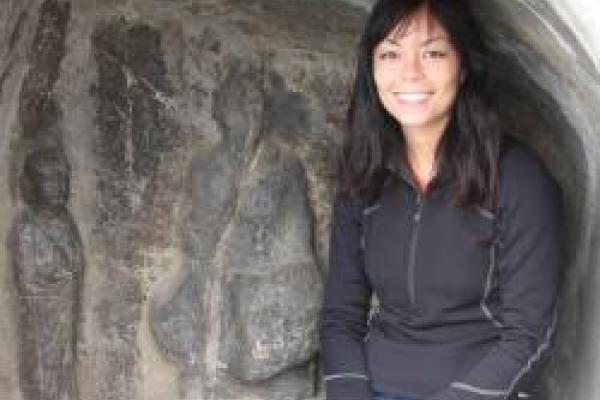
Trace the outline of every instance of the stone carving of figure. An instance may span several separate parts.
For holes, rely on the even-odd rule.
[[[66,207],[69,194],[69,166],[63,153],[56,148],[34,150],[26,157],[19,183],[24,206],[14,220],[9,240],[9,251],[18,295],[20,351],[20,380],[22,392],[25,400],[78,400],[76,373],[76,347],[80,314],[81,285],[84,262],[80,237],[74,221]]]

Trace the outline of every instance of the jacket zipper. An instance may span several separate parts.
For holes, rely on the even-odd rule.
[[[417,208],[413,216],[414,224],[412,231],[410,246],[408,269],[408,276],[407,278],[409,298],[410,305],[414,305],[416,301],[416,283],[415,281],[416,253],[417,246],[420,228],[420,223],[422,215],[423,203],[423,197],[419,192],[417,195]]]

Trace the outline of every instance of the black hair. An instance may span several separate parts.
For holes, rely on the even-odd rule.
[[[496,112],[489,97],[490,77],[486,64],[489,60],[489,52],[481,37],[481,33],[467,0],[378,0],[374,7],[364,29],[358,48],[354,81],[346,121],[346,127],[338,162],[338,179],[339,189],[363,200],[376,197],[388,172],[386,167],[391,161],[395,162],[404,154],[405,146],[401,128],[397,122],[385,109],[380,102],[373,75],[372,59],[375,47],[401,23],[410,18],[421,6],[427,6],[429,11],[447,31],[454,46],[459,53],[462,79],[454,104],[451,119],[436,150],[436,160],[451,172],[454,203],[466,208],[476,206],[494,210],[496,205],[498,173],[497,168],[501,135]]]

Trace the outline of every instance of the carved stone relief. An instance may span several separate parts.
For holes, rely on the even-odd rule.
[[[83,281],[84,257],[78,230],[66,206],[69,194],[69,167],[64,156],[59,149],[52,148],[33,151],[26,157],[20,182],[21,191],[25,205],[14,220],[9,242],[13,272],[17,289],[19,306],[20,367],[21,389],[26,400],[78,399],[77,378],[77,345],[81,312],[81,285]]]
[[[8,338],[0,349],[0,398],[11,400],[168,400],[323,399],[315,326],[326,267],[335,142],[340,140],[354,65],[354,49],[371,0],[104,0],[0,0],[0,167],[7,181],[1,194],[0,231],[6,241],[0,273],[8,285],[0,308],[0,336]],[[497,57],[497,101],[512,105],[502,115],[507,127],[541,153],[565,190],[570,222],[568,238],[576,263],[565,275],[564,313],[557,334],[558,344],[541,381],[548,399],[588,399],[599,366],[595,341],[595,282],[598,174],[598,62],[590,25],[579,18],[579,10],[594,10],[591,1],[473,0]]]

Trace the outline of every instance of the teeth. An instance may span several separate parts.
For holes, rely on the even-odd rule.
[[[416,93],[405,93],[401,94],[396,95],[401,101],[410,102],[419,102],[425,100],[428,96],[428,94]]]

